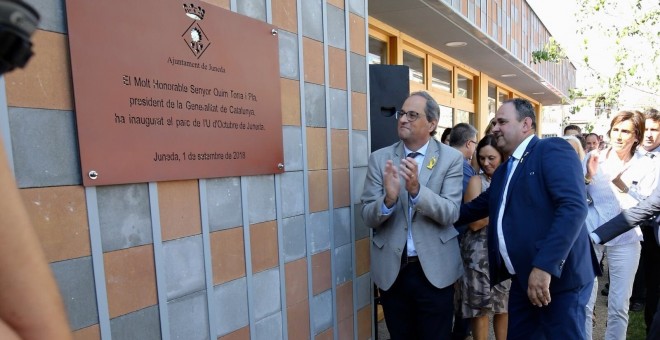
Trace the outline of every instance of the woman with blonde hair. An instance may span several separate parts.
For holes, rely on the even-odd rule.
[[[569,135],[567,136],[566,136],[561,137],[570,143],[571,145],[575,150],[579,157],[580,161],[583,161],[586,154],[584,149],[579,139],[573,135]]]

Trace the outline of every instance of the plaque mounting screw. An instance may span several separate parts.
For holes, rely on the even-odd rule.
[[[95,170],[91,170],[88,174],[88,175],[90,179],[94,180],[98,178],[98,174]]]
[[[280,163],[279,162],[277,166],[279,170],[283,170],[284,168],[284,164]]]
[[[274,36],[278,34],[278,31],[276,29],[272,29],[271,32],[272,35]]]

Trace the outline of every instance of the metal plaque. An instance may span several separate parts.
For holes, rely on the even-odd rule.
[[[277,32],[274,26],[223,9],[203,2],[188,2],[149,0],[134,1],[122,0],[104,1],[66,0],[73,82],[83,181],[86,186],[201,178],[281,173],[283,169],[282,126]]]

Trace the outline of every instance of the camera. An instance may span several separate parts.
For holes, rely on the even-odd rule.
[[[33,54],[30,38],[37,27],[40,17],[36,10],[21,0],[0,0],[0,75],[10,71],[17,67],[21,68],[25,66],[27,62]]]

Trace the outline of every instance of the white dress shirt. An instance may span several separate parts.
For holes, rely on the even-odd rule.
[[[508,254],[504,236],[502,224],[504,212],[506,208],[506,199],[510,180],[516,169],[519,163],[526,155],[524,152],[534,135],[530,135],[519,145],[513,153],[511,157],[515,157],[511,170],[507,179],[498,213],[497,224],[497,233],[500,253],[503,259],[508,272],[513,275],[515,272],[510,258]],[[502,165],[507,166],[504,162]]]
[[[407,252],[407,256],[417,256],[417,254],[414,243],[412,235],[412,226],[411,221],[412,213],[414,210],[414,206],[417,202],[417,196],[415,197],[409,197],[409,209],[408,230],[406,248]],[[414,159],[418,165],[417,174],[419,179],[419,176],[429,143],[428,142],[415,152],[419,153]],[[394,209],[394,205],[392,208],[387,208],[383,202],[383,206],[381,208],[381,212],[385,215],[391,214]],[[404,150],[405,156],[414,151],[409,150],[404,143]]]
[[[623,210],[636,206],[638,202],[646,198],[659,183],[659,169],[657,159],[645,155],[645,152],[637,151],[627,163],[621,168],[618,158],[612,149],[601,150],[597,172],[587,187],[587,191],[593,200],[593,204],[589,206],[586,224],[593,240],[599,242],[600,238],[591,232],[617,215]],[[627,244],[641,241],[643,237],[638,226],[604,244],[610,246]],[[629,187],[628,193],[622,193],[610,182],[623,170],[621,177],[622,181]],[[586,175],[586,165],[591,154],[583,160],[583,168]]]

